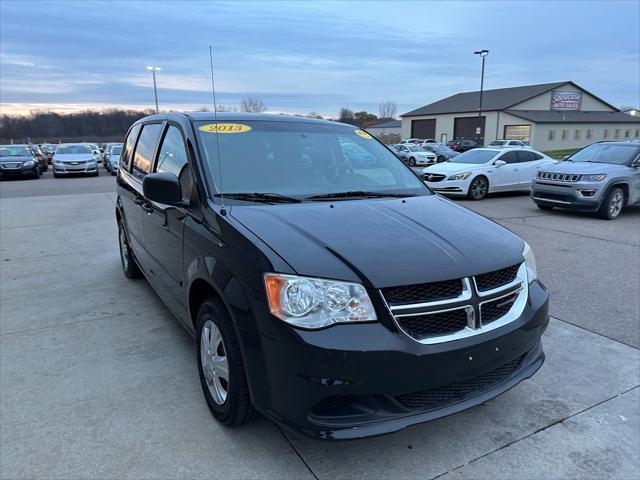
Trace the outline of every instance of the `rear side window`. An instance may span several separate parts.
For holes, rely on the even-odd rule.
[[[507,152],[500,157],[499,159],[504,161],[508,164],[517,163],[519,162],[518,152],[516,151],[509,151],[511,152]]]
[[[174,126],[169,126],[163,139],[159,151],[156,172],[166,172],[173,173],[179,180],[184,198],[190,198],[193,186],[187,153],[185,146],[183,137],[179,129]]]
[[[130,131],[125,142],[124,152],[122,154],[120,158],[120,167],[128,171],[132,152],[140,129],[140,124],[133,127]]]
[[[533,152],[530,152],[522,151],[520,152],[519,153],[521,162],[526,162],[539,160],[543,158],[542,156]]]
[[[143,126],[136,148],[134,156],[132,172],[134,176],[141,179],[150,171],[153,153],[161,131],[161,124],[151,124]]]

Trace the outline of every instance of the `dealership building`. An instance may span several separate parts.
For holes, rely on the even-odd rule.
[[[529,143],[533,148],[543,151],[577,148],[602,140],[640,140],[640,117],[625,113],[571,81],[488,90],[483,91],[481,116],[479,114],[480,91],[459,93],[401,115],[401,138],[431,138],[443,143],[449,140],[462,138],[471,139],[485,145],[495,139],[516,139]]]

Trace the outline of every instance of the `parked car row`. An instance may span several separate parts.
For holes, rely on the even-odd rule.
[[[53,176],[56,178],[69,175],[99,175],[98,163],[102,160],[107,171],[114,175],[117,171],[118,161],[122,148],[122,143],[109,143],[100,148],[95,143],[77,143],[45,144],[41,145],[25,144],[0,145],[0,177],[24,177],[39,178],[42,172],[47,171],[51,162],[53,169]]]
[[[488,193],[524,190],[530,191],[532,199],[541,210],[550,210],[557,208],[594,212],[604,219],[616,219],[627,205],[640,204],[640,141],[607,141],[589,145],[560,162],[527,146],[476,148],[465,152],[444,163],[423,168],[422,174],[426,184],[435,192],[449,196],[465,196],[473,200],[482,200]]]

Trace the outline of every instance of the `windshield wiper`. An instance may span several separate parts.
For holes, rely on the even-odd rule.
[[[344,192],[339,192],[322,194],[305,197],[305,200],[327,200],[343,198],[378,198],[391,197],[396,198],[416,196],[412,194],[389,193],[366,191],[346,191]]]
[[[275,193],[249,192],[244,192],[240,193],[235,193],[213,194],[217,197],[223,196],[225,198],[258,202],[273,203],[301,203],[300,199]]]

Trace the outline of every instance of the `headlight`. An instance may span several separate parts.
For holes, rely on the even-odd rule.
[[[528,282],[529,284],[537,279],[537,269],[536,264],[535,257],[531,248],[529,244],[525,240],[523,249],[522,254],[524,258],[527,272]]]
[[[344,323],[376,321],[377,317],[365,288],[360,284],[282,274],[266,273],[264,279],[268,301],[271,313],[282,320],[294,326],[311,329],[322,328],[337,323]]]
[[[581,175],[581,181],[592,182],[597,182],[601,181],[605,179],[607,175],[605,174],[590,174],[588,175]]]
[[[464,180],[468,178],[471,174],[471,172],[465,172],[463,173],[455,174],[450,176],[448,179],[449,180]]]
[[[24,162],[23,165],[25,167],[29,167],[33,166],[35,162],[32,160],[30,161]]]

